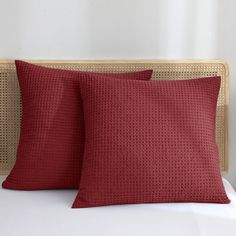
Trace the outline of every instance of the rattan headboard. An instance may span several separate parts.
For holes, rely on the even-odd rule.
[[[227,141],[228,123],[228,117],[227,113],[228,109],[228,67],[224,62],[220,61],[31,61],[31,62],[54,68],[61,68],[71,70],[98,71],[105,72],[118,72],[135,71],[153,68],[153,79],[185,79],[218,75],[222,77],[222,81],[220,95],[218,101],[216,131],[216,135],[221,161],[221,171],[227,171],[228,167],[228,145]],[[21,110],[20,93],[16,75],[15,66],[13,61],[0,61],[0,145],[0,174],[7,174],[11,169],[15,161],[16,150],[18,142],[19,134]]]

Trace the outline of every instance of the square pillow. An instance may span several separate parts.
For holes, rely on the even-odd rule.
[[[27,190],[54,189],[69,188],[78,188],[83,154],[84,140],[84,132],[82,102],[79,92],[79,81],[91,75],[95,78],[99,75],[110,76],[110,78],[150,80],[152,74],[151,70],[136,72],[115,74],[97,73],[92,73],[64,70],[48,68],[31,64],[21,61],[16,61],[16,66],[22,99],[22,116],[20,138],[17,153],[16,163],[10,174],[3,183],[4,188]]]
[[[124,81],[117,79],[112,80],[107,78],[96,79],[89,77],[80,82],[80,90],[83,101],[86,135],[85,140],[84,159],[79,192],[73,204],[73,208],[79,208],[101,206],[117,204],[179,202],[229,203],[229,200],[225,192],[221,178],[218,150],[215,138],[215,125],[217,100],[221,82],[219,77],[204,78],[176,81]]]

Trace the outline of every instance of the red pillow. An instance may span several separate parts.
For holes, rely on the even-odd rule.
[[[16,68],[22,97],[23,113],[21,127],[20,138],[15,165],[10,174],[3,183],[4,188],[28,190],[71,188],[78,188],[82,158],[83,157],[84,135],[82,101],[79,92],[79,81],[85,78],[89,75],[97,76],[102,73],[93,73],[79,72],[47,68],[20,61],[16,61]],[[101,74],[108,76],[125,79],[143,79],[147,80],[151,78],[152,70],[147,71],[115,74]]]
[[[99,79],[87,78],[81,82],[80,89],[84,105],[85,127],[86,132],[83,168],[81,176],[80,190],[73,204],[73,208],[79,208],[119,204],[143,203],[182,202],[196,202],[225,203],[229,202],[222,183],[217,146],[215,139],[215,123],[217,99],[220,86],[220,77],[207,78],[177,81],[124,81],[117,79],[111,80],[104,78]]]

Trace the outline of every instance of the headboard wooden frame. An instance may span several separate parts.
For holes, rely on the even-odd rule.
[[[195,61],[187,60],[183,61],[153,60],[129,60],[115,61],[111,60],[79,61],[40,61],[27,61],[37,64],[43,65],[49,67],[73,70],[75,70],[109,72],[120,72],[135,71],[147,69],[153,69],[153,75],[152,79],[184,79],[204,77],[218,75],[222,77],[221,88],[217,105],[216,138],[219,149],[221,169],[225,173],[228,169],[228,109],[229,101],[228,84],[229,72],[227,64],[223,61],[216,60],[202,61]],[[8,174],[14,164],[19,136],[21,111],[21,105],[19,87],[17,79],[14,61],[0,61],[0,174]]]

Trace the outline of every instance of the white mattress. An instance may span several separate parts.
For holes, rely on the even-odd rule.
[[[0,188],[0,236],[70,236],[74,235],[83,236],[144,236],[171,236],[176,235],[185,236],[216,236],[220,235],[225,236],[236,236],[236,194],[230,184],[224,179],[224,184],[228,195],[231,200],[230,204],[223,205],[219,204],[191,203],[127,205],[79,209],[70,209],[71,205],[77,193],[77,190],[24,191],[20,191],[8,190]],[[0,183],[3,181],[4,177],[0,177]]]

